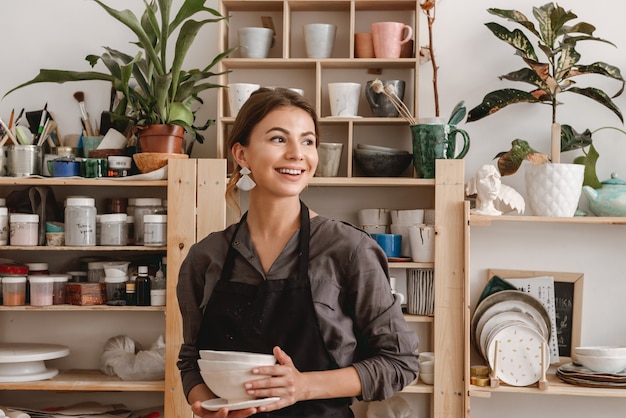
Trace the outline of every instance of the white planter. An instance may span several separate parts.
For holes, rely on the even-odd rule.
[[[537,216],[558,217],[569,217],[574,216],[581,195],[584,172],[584,166],[579,164],[566,164],[562,163],[556,164],[549,163],[536,166],[527,164],[525,173],[526,183],[526,192],[529,206],[533,215]]]

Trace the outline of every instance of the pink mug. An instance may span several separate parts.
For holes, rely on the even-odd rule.
[[[373,45],[376,58],[399,58],[400,56],[402,45],[406,43],[411,39],[413,32],[411,26],[398,22],[377,22],[371,24]],[[402,36],[406,31],[406,36]]]

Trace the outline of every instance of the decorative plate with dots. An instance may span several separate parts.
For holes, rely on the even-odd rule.
[[[489,342],[487,351],[490,369],[495,370],[495,376],[503,382],[512,386],[528,386],[539,381],[542,374],[542,358],[541,349],[545,348],[544,354],[546,371],[549,366],[550,360],[548,347],[543,336],[537,331],[527,326],[518,324],[503,328],[492,336]],[[496,341],[498,341],[498,351],[496,354]]]

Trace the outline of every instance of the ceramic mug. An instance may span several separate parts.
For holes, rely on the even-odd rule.
[[[242,58],[267,58],[272,42],[273,36],[273,32],[271,29],[262,27],[243,27],[238,30],[239,40],[239,50]]]
[[[411,256],[414,262],[418,262],[429,263],[434,262],[434,258],[435,230],[433,226],[422,225],[420,226],[413,226],[408,229],[410,242]]]
[[[398,117],[399,113],[392,101],[384,94],[374,92],[371,86],[374,80],[371,80],[366,83],[365,96],[372,112],[373,116],[380,117]],[[405,87],[405,81],[401,80],[381,80],[384,86],[393,86],[397,97],[402,101],[404,97]]]
[[[372,37],[371,33],[364,32],[360,33],[354,33],[354,54],[355,58],[374,58],[375,56]]]
[[[406,43],[411,39],[413,32],[411,26],[398,22],[376,22],[371,24],[373,45],[376,58],[399,58],[401,54],[402,45]]]
[[[435,160],[440,159],[461,159],[465,156],[469,149],[470,141],[467,132],[452,125],[435,121],[427,121],[430,123],[421,123],[410,126],[412,133],[414,165],[417,172],[418,177],[427,178],[435,178]],[[461,135],[463,142],[463,147],[459,153],[455,155],[455,151],[457,135]]]
[[[328,58],[332,56],[333,48],[336,34],[337,26],[332,24],[318,23],[312,23],[303,25],[305,48],[306,54],[308,58]]]
[[[243,105],[254,91],[258,90],[261,86],[259,84],[245,83],[231,83],[227,85],[228,89],[228,94],[230,109],[230,115],[235,118]]]
[[[89,157],[89,151],[93,150],[98,148],[104,137],[105,136],[86,136],[82,135],[81,139],[83,151],[83,157]]]
[[[314,175],[317,177],[337,177],[341,159],[343,144],[341,143],[327,143],[323,142],[319,144],[318,151],[318,165]]]
[[[335,117],[355,117],[358,113],[358,107],[361,89],[360,83],[344,82],[328,83],[328,90],[330,103],[331,115]]]
[[[56,177],[67,177],[80,176],[81,172],[81,162],[72,159],[62,158],[56,158],[58,159],[50,160],[46,161],[46,167],[51,176]]]
[[[372,238],[376,241],[383,250],[388,258],[399,257],[401,256],[402,239],[402,235],[392,234],[371,234]]]

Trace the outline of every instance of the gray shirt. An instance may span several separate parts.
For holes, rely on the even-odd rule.
[[[361,380],[363,401],[381,400],[391,396],[415,379],[418,366],[416,350],[418,343],[417,335],[409,329],[403,317],[399,303],[391,294],[387,261],[384,252],[368,234],[352,226],[320,216],[311,219],[309,274],[315,311],[318,317],[321,334],[331,355],[340,367],[354,366]],[[219,278],[235,226],[230,226],[226,230],[214,233],[192,246],[180,269],[177,288],[177,294],[182,315],[184,341],[180,349],[178,366],[181,372],[183,387],[186,395],[196,385],[203,383],[197,364],[199,354],[196,345],[203,316],[203,311]],[[264,280],[283,279],[294,275],[297,270],[298,230],[291,238],[268,272],[264,272],[251,241],[247,225],[243,223],[233,246],[242,255],[235,260],[231,280],[257,285]]]

